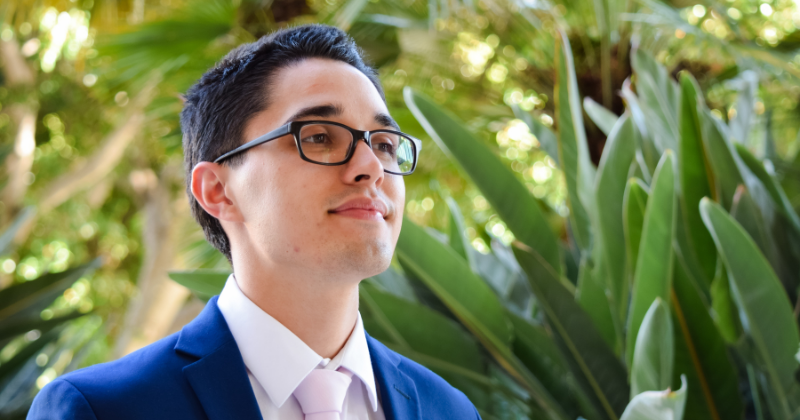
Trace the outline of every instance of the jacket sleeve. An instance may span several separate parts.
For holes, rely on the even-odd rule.
[[[34,400],[26,420],[98,420],[89,403],[81,392],[71,383],[62,379],[56,379],[41,390]]]

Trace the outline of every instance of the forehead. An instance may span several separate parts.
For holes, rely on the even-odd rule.
[[[270,86],[270,109],[277,111],[287,117],[302,108],[332,103],[342,104],[344,115],[366,114],[370,117],[378,112],[388,113],[386,106],[377,89],[366,75],[354,67],[344,62],[329,59],[309,58],[282,69],[277,73]]]

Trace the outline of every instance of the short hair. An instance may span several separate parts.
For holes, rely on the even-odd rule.
[[[231,244],[219,221],[204,210],[191,193],[191,172],[198,162],[211,161],[247,141],[243,137],[245,125],[254,115],[268,108],[271,104],[270,87],[276,73],[281,69],[310,58],[321,58],[335,60],[349,64],[368,77],[385,103],[385,96],[375,69],[366,63],[360,50],[351,37],[338,28],[317,24],[312,24],[283,29],[267,35],[252,43],[241,45],[230,52],[187,91],[180,119],[182,131],[187,194],[193,216],[202,228],[208,242],[222,253],[232,263]],[[246,154],[239,154],[228,159],[222,163],[235,167],[243,162]]]

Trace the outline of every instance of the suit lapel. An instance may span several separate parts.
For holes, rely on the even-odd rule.
[[[420,404],[416,386],[411,378],[400,370],[402,362],[401,358],[367,334],[367,339],[373,371],[380,394],[382,407],[387,420],[418,420],[422,418]]]
[[[251,386],[241,354],[223,316],[216,305],[217,297],[213,297],[198,317],[183,329],[174,350],[195,357],[199,360],[184,367],[183,372],[210,420],[237,419],[262,420],[261,414]]]

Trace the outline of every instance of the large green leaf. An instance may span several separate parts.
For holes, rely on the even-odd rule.
[[[752,338],[759,360],[775,400],[780,402],[774,409],[773,415],[782,418],[789,418],[795,407],[790,406],[789,397],[796,394],[798,385],[794,380],[794,373],[798,367],[798,362],[795,358],[800,341],[790,302],[773,270],[754,242],[740,225],[717,204],[705,198],[701,203],[701,214],[728,269],[733,293],[738,307],[746,318],[745,331]]]
[[[775,267],[775,252],[774,245],[769,234],[763,215],[758,205],[748,190],[744,185],[740,185],[737,189],[730,210],[730,214],[742,227],[748,234],[768,260],[773,268]]]
[[[98,258],[86,264],[57,273],[48,273],[32,281],[17,284],[0,291],[0,328],[4,328],[22,320],[36,316],[53,302],[55,298],[61,294],[77,280],[100,266],[102,260]]]
[[[579,269],[579,273],[576,298],[580,305],[590,317],[598,331],[602,336],[610,348],[617,350],[619,346],[617,342],[617,330],[614,323],[611,306],[604,286],[597,276],[599,270],[591,265],[588,257],[584,257],[581,262]]]
[[[543,384],[560,404],[571,418],[578,416],[576,398],[587,399],[582,389],[574,386],[574,382],[571,377],[568,366],[552,337],[543,325],[536,325],[512,313],[507,314],[514,325],[515,335],[513,346],[514,352],[520,360]],[[584,417],[591,417],[586,413]]]
[[[627,306],[628,284],[625,273],[626,264],[625,233],[623,216],[628,175],[628,170],[635,156],[636,140],[636,132],[630,116],[626,113],[619,119],[609,135],[600,162],[595,185],[595,211],[597,215],[596,237],[605,262],[602,266],[607,272],[605,277],[608,282],[605,286],[610,293],[616,319],[624,319]]]
[[[777,209],[787,218],[799,234],[800,232],[800,220],[791,203],[780,184],[772,174],[768,173],[763,164],[742,145],[736,144],[736,150],[739,156],[745,164],[764,186],[775,204]]]
[[[421,228],[406,218],[396,248],[396,254],[403,265],[425,284],[483,345],[505,369],[523,383],[528,389],[536,403],[554,419],[566,419],[564,412],[545,388],[515,356],[510,346],[512,337],[512,327],[499,300],[488,285],[479,277],[473,273],[465,261],[453,250],[432,237]]]
[[[599,129],[607,136],[609,136],[612,130],[617,123],[619,117],[615,114],[596,102],[588,96],[584,98],[583,105],[587,114]]]
[[[800,220],[780,185],[767,170],[766,166],[760,162],[742,145],[736,143],[737,154],[743,164],[742,172],[746,175],[747,186],[753,203],[757,205],[759,211],[752,211],[753,219],[760,219],[758,229],[763,239],[761,241],[753,234],[754,226],[748,226],[738,214],[736,218],[757,242],[783,284],[786,290],[796,290],[800,284]]]
[[[620,420],[683,420],[687,394],[687,385],[684,380],[680,389],[674,392],[669,390],[663,391],[650,391],[637,395],[629,404]]]
[[[621,289],[622,293],[619,299],[620,302],[627,302],[635,273],[640,247],[644,217],[649,196],[649,189],[640,178],[632,178],[628,181],[623,198],[623,225],[625,237],[626,265],[625,284]],[[620,305],[620,319],[626,319],[628,309],[627,305]]]
[[[564,349],[564,353],[574,374],[585,391],[604,418],[617,419],[627,403],[629,391],[626,369],[593,325],[593,321],[579,305],[560,277],[536,251],[520,243],[515,243],[514,253],[521,266],[525,271],[540,308],[544,311],[546,321]]]
[[[518,240],[537,250],[557,272],[561,273],[562,266],[557,239],[540,207],[540,203],[513,173],[490,149],[481,142],[452,114],[442,109],[429,99],[407,87],[404,92],[406,104],[426,131],[442,149],[449,152],[467,173]]]
[[[409,279],[390,266],[386,271],[364,280],[371,283],[377,288],[382,291],[404,299],[411,302],[418,302],[412,283]]]
[[[0,383],[4,382],[11,376],[19,372],[22,367],[43,348],[48,344],[58,339],[64,328],[62,325],[47,332],[31,343],[24,347],[9,360],[0,365]]]
[[[452,197],[447,197],[446,201],[449,211],[449,220],[450,224],[449,229],[449,246],[466,260],[473,271],[476,271],[475,263],[472,257],[472,250],[465,233],[466,232],[465,221],[458,205]]]
[[[29,206],[22,209],[6,229],[0,236],[0,255],[8,254],[13,248],[13,243],[17,233],[18,233],[20,228],[26,224],[29,219],[35,215],[36,211],[35,206]]]
[[[702,222],[699,212],[699,202],[704,197],[714,197],[712,190],[714,183],[714,176],[703,147],[702,131],[698,114],[698,103],[702,104],[703,99],[696,81],[688,72],[681,72],[680,81],[682,92],[680,114],[680,135],[678,153],[678,172],[681,198],[680,203],[684,221],[679,228],[684,230],[687,237],[689,249],[684,252],[691,252],[696,258],[702,268],[705,282],[708,283],[713,276],[716,268],[716,252],[710,235]]]
[[[554,88],[555,116],[558,128],[557,134],[561,166],[567,183],[569,218],[573,234],[579,248],[584,251],[590,249],[592,241],[591,219],[586,207],[594,205],[593,192],[595,169],[591,163],[583,121],[571,49],[568,39],[562,34],[556,44],[556,83]]]
[[[669,388],[672,380],[674,357],[673,328],[669,308],[661,298],[656,298],[646,313],[637,337],[631,370],[631,398],[643,392],[663,390]]]
[[[200,299],[207,301],[210,297],[220,294],[227,280],[231,273],[230,272],[211,269],[200,269],[191,271],[169,272],[168,274],[171,279],[193,291]]]
[[[626,355],[628,362],[632,361],[636,339],[642,320],[654,300],[659,297],[666,302],[670,302],[670,294],[674,253],[672,247],[672,243],[675,237],[675,221],[677,202],[675,190],[673,155],[671,151],[666,151],[655,171],[652,190],[646,206],[640,247],[635,270],[630,313],[628,319]]]
[[[727,343],[735,343],[741,335],[742,331],[742,327],[730,288],[729,278],[723,262],[718,259],[717,266],[717,271],[711,284],[710,291],[711,300],[714,316],[714,320],[721,335]]]
[[[713,172],[713,179],[715,183],[715,191],[714,196],[716,201],[721,203],[726,209],[730,209],[737,187],[745,183],[743,177],[735,159],[732,145],[726,138],[724,132],[725,128],[722,122],[715,119],[708,109],[701,107],[698,111],[705,155]]]
[[[645,117],[645,121],[648,131],[647,135],[652,137],[657,148],[662,152],[668,149],[677,149],[680,134],[678,112],[680,101],[680,89],[675,81],[671,77],[667,69],[656,62],[651,56],[641,49],[636,49],[632,56],[632,67],[636,77],[636,88],[639,99],[639,104]]]
[[[462,327],[452,320],[428,308],[381,291],[368,283],[362,283],[360,287],[360,299],[369,315],[364,314],[366,330],[371,333],[374,326],[384,331],[391,330],[388,336],[389,342],[426,357],[419,361],[435,369],[442,369],[469,377],[479,378],[485,374],[485,368],[478,343]],[[384,337],[374,334],[376,338],[386,341]],[[368,318],[375,321],[367,322]],[[437,359],[436,363],[430,359]]]
[[[649,130],[646,122],[647,118],[643,110],[639,99],[632,90],[630,78],[624,81],[620,94],[625,101],[626,107],[631,114],[631,117],[639,130],[640,135],[640,141],[636,156],[637,162],[642,172],[642,176],[645,181],[650,183],[653,172],[658,163],[661,153],[656,146],[654,142],[653,137]]]
[[[734,79],[726,83],[735,87],[738,92],[735,108],[736,114],[730,121],[730,125],[732,137],[736,144],[746,144],[748,140],[755,118],[755,109],[758,91],[758,76],[753,70],[745,70]]]
[[[88,314],[75,311],[69,314],[45,320],[38,314],[34,316],[12,322],[4,322],[0,328],[0,348],[7,344],[8,340],[16,336],[27,332],[33,330],[47,331],[65,322],[66,322]]]
[[[674,320],[675,342],[675,360],[673,380],[674,387],[682,380],[681,375],[685,375],[689,386],[685,420],[704,420],[741,419],[743,415],[743,406],[739,393],[737,373],[727,351],[725,342],[712,319],[699,289],[689,278],[683,265],[676,258],[673,282],[672,312]]]

